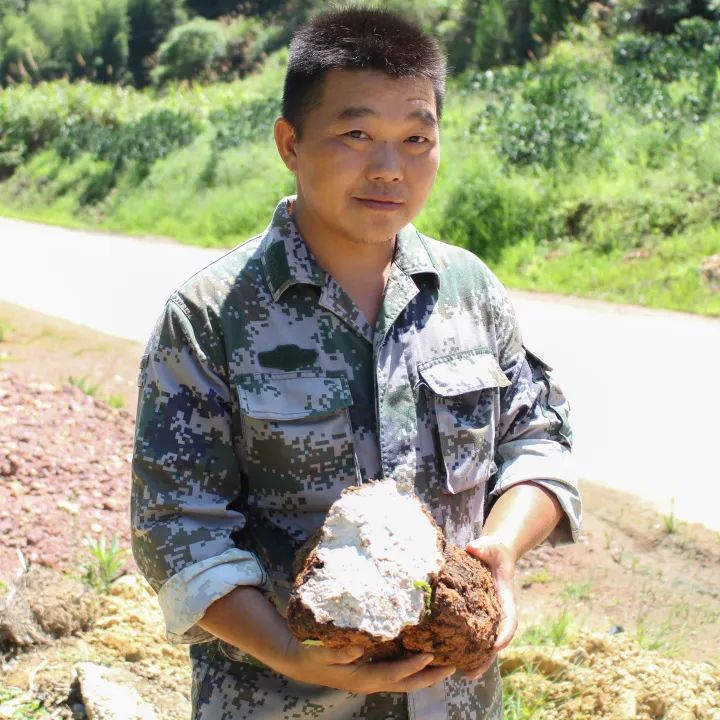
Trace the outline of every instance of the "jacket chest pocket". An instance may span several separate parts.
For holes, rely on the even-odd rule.
[[[248,502],[257,507],[304,513],[326,510],[339,496],[342,489],[356,483],[358,476],[349,411],[352,399],[347,379],[343,377],[304,377],[294,373],[286,375],[244,375],[239,378],[237,389],[241,414],[243,440],[249,484]]]
[[[428,361],[417,366],[420,382],[429,388],[435,415],[437,441],[444,471],[446,492],[454,494],[483,485],[496,469],[494,461],[496,427],[499,410],[499,389],[510,384],[493,355],[483,349],[479,349]]]

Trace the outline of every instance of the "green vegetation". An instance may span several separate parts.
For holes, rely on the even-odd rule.
[[[287,44],[293,27],[328,6],[320,0],[261,0],[257,2],[173,0],[1,0],[0,5],[0,82],[5,85],[40,82],[61,77],[144,86],[177,80],[214,81],[242,77],[262,63],[266,55]],[[420,0],[370,0],[367,5],[395,7],[416,16],[427,29],[432,29],[446,47],[452,66],[461,71],[470,66],[485,68],[499,63],[520,62],[530,57],[541,57],[556,33],[561,32],[570,20],[580,18],[589,5],[588,0]]]
[[[91,397],[94,396],[99,388],[99,384],[90,384],[86,376],[77,377],[71,376],[68,378],[68,382],[71,386],[76,387],[86,395]]]
[[[590,584],[589,580],[584,582],[567,582],[563,588],[562,593],[565,599],[570,600],[585,600],[590,599],[591,595],[590,588]]]
[[[124,397],[119,394],[110,394],[107,398],[106,403],[111,407],[115,409],[122,409],[125,404]]]
[[[691,608],[684,604],[678,604],[671,608],[664,619],[650,618],[644,610],[640,611],[636,619],[635,639],[639,647],[648,650],[658,651],[669,657],[674,656],[677,652],[681,638],[687,634],[688,628],[688,616]]]
[[[457,0],[409,2],[386,3],[412,12],[441,39],[457,71],[449,85],[443,124],[443,160],[436,186],[416,224],[422,232],[475,251],[509,286],[720,315],[720,292],[700,271],[704,259],[720,253],[718,190],[720,183],[720,118],[717,86],[720,57],[720,8],[709,2],[623,0],[613,9],[571,0]],[[168,236],[191,244],[231,247],[263,229],[278,198],[293,191],[293,180],[276,154],[271,127],[278,113],[286,53],[281,47],[294,23],[321,7],[310,0],[256,2],[246,16],[227,15],[233,4],[127,0],[129,41],[123,82],[89,83],[103,78],[73,65],[71,80],[39,83],[31,72],[22,84],[16,73],[0,96],[0,214],[73,226]],[[20,18],[39,38],[48,36],[33,25],[45,0],[0,2],[0,28]],[[70,7],[90,18],[94,1],[53,3],[55,21],[62,27]],[[155,40],[141,47],[139,35],[132,30],[142,12]],[[156,59],[138,69],[139,55]]]
[[[675,500],[674,496],[671,500],[671,509],[669,514],[662,516],[663,524],[664,529],[667,534],[673,534],[677,532],[678,528],[678,521],[674,512]]]
[[[531,695],[525,689],[514,682],[514,677],[515,673],[510,673],[502,677],[503,687],[503,709],[502,716],[504,720],[531,720],[537,717],[537,713],[540,712],[547,707],[547,703],[546,698],[541,695]]]
[[[0,687],[0,711],[2,711],[2,717],[9,718],[13,720],[34,720],[37,718],[50,717],[50,713],[43,707],[43,701],[37,698],[33,697],[31,693],[24,693],[18,689],[14,689]]]
[[[527,575],[523,575],[521,580],[523,587],[529,587],[534,584],[546,584],[552,581],[552,575],[545,568],[541,568]]]
[[[101,592],[106,591],[110,584],[119,576],[123,563],[123,557],[126,551],[120,546],[119,539],[116,534],[109,545],[104,536],[97,539],[87,537],[84,543],[91,558],[83,567],[83,580],[89,586]]]
[[[426,615],[431,615],[432,597],[432,586],[428,582],[424,581],[415,581],[413,586],[424,591],[424,600],[426,611]]]
[[[4,342],[8,336],[9,336],[13,329],[11,325],[7,322],[1,319],[0,320],[0,342]]]
[[[566,607],[562,611],[556,618],[549,618],[545,621],[529,627],[519,634],[513,642],[519,645],[545,645],[562,646],[567,645],[572,636],[572,631],[573,617]]]

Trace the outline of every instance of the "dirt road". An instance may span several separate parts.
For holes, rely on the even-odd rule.
[[[511,293],[523,325],[526,342],[554,366],[572,405],[576,439],[575,454],[581,477],[640,496],[667,515],[674,509],[676,518],[720,530],[720,514],[715,503],[720,480],[717,409],[720,405],[720,386],[712,371],[720,365],[720,320],[582,300],[515,292]],[[66,319],[115,336],[144,342],[169,292],[188,276],[221,255],[223,251],[195,248],[164,241],[76,231],[0,218],[0,300]]]

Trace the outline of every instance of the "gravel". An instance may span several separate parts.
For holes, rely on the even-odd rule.
[[[4,540],[0,555],[0,579],[13,579],[22,573],[22,566],[36,564],[60,570],[73,571],[90,558],[84,540],[118,535],[122,546],[129,547],[129,512],[130,466],[134,420],[126,411],[114,409],[73,387],[56,387],[46,383],[27,383],[6,372],[0,372],[0,533]],[[125,558],[127,570],[135,566],[127,552]]]

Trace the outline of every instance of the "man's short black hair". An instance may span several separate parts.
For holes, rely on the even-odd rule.
[[[318,16],[296,31],[290,44],[289,62],[284,85],[282,114],[292,124],[299,136],[306,113],[320,101],[325,73],[331,69],[360,70],[378,70],[394,78],[425,77],[431,80],[434,90],[438,120],[441,116],[445,89],[446,65],[445,58],[437,42],[412,21],[395,12],[379,9],[357,7],[335,10]]]

